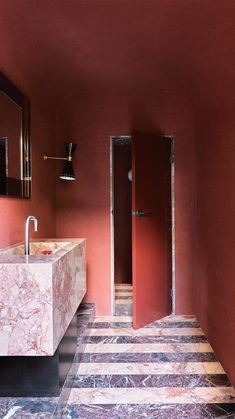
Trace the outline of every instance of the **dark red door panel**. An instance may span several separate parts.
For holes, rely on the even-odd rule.
[[[133,281],[133,327],[137,328],[170,314],[171,310],[171,191],[171,165],[170,161],[171,147],[171,139],[168,137],[157,136],[140,132],[134,132],[132,146],[132,239]]]

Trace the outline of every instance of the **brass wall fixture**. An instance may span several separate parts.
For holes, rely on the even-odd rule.
[[[64,180],[74,180],[76,179],[75,174],[73,168],[72,162],[72,158],[77,146],[76,144],[69,142],[71,143],[65,143],[65,146],[67,157],[52,157],[45,154],[44,157],[43,155],[44,160],[65,160],[66,162],[62,171],[59,177]]]

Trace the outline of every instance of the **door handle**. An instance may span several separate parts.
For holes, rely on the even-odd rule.
[[[144,212],[143,210],[139,209],[135,210],[133,210],[132,213],[133,216],[140,217],[151,217],[152,215],[152,213],[150,212]]]

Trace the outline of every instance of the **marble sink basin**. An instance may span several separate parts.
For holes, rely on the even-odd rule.
[[[86,292],[86,239],[44,239],[30,242],[30,256],[24,256],[24,244],[22,243],[0,250],[0,356],[46,356],[54,354],[74,315]],[[53,252],[50,254],[42,254],[45,250]]]
[[[63,241],[64,242],[56,241],[40,241],[34,242],[34,241],[30,243],[30,255],[44,255],[55,254],[55,253],[69,245],[69,242]],[[0,251],[0,255],[24,255],[25,251],[24,244],[20,244],[18,245],[12,246],[2,251]]]

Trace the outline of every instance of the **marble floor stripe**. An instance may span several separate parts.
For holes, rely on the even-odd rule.
[[[87,308],[84,309],[81,309],[83,310],[79,311],[79,315],[78,316],[86,314],[89,315],[91,314],[92,310],[91,310]]]
[[[187,387],[164,387],[160,388],[150,387],[145,387],[141,388],[128,388],[128,392],[125,388],[72,388],[71,390],[69,402],[77,404],[150,404],[170,404],[205,403],[235,403],[235,389],[231,387],[197,387],[193,388]]]
[[[120,287],[124,287],[122,286],[127,287],[131,287],[132,289],[132,284],[130,283],[116,283],[115,286],[116,288]]]
[[[196,322],[167,322],[164,322],[160,323],[146,325],[142,330],[149,329],[155,329],[159,328],[160,329],[165,328],[163,329],[178,328],[176,329],[185,328],[199,328],[199,324]],[[108,321],[101,322],[103,321],[96,321],[98,322],[90,323],[87,328],[125,328],[127,329],[132,328],[132,322],[130,322],[126,321],[126,322],[122,321],[118,322],[119,321],[106,322]]]
[[[122,297],[129,296],[133,297],[133,293],[132,290],[126,289],[117,289],[119,290],[115,290],[115,297],[120,296],[124,296]]]
[[[114,328],[93,328],[89,329],[89,335],[94,336],[139,336],[143,337],[148,336],[204,336],[204,333],[201,328],[150,328],[147,330],[144,328],[136,330],[129,328],[125,328],[119,327],[118,329]]]
[[[115,304],[129,304],[132,300],[133,299],[128,297],[128,299],[123,298],[117,299],[115,299]]]
[[[200,325],[196,322],[188,322],[190,321],[182,322],[184,321],[178,322],[172,322],[174,321],[169,322],[165,321],[166,322],[157,322],[148,324],[142,328],[145,329],[159,328],[161,329],[166,328],[164,329],[169,329],[177,327],[177,329],[186,328],[188,327],[193,328],[198,328],[199,326]]]
[[[225,374],[224,370],[219,362],[196,362],[192,363],[174,362],[166,362],[162,363],[160,362],[158,363],[109,363],[108,365],[105,363],[82,363],[79,367],[78,374],[86,374],[84,375],[93,374],[103,374],[116,375],[125,374],[123,375],[132,374],[142,374],[146,375],[153,374],[172,374],[177,375],[202,374]]]
[[[132,300],[132,295],[119,295],[115,294],[115,298],[116,302],[118,300],[122,300],[126,301],[127,299],[127,301]]]
[[[58,398],[41,397],[35,398],[37,397],[15,397],[17,398],[9,397],[0,397],[0,418],[3,419],[24,419],[28,418],[47,419],[52,419],[54,411],[58,402]]]
[[[174,321],[172,322],[189,321],[197,321],[195,316],[193,315],[170,315],[156,321],[156,323],[158,323],[165,322],[165,321],[169,322]]]
[[[230,387],[231,385],[226,374],[214,374],[202,375],[198,374],[182,375],[152,375],[154,374],[146,375],[141,374],[133,375],[135,374],[129,375],[120,374],[112,375],[78,375],[74,380],[72,384],[74,388],[108,388],[112,387],[121,388],[132,388],[153,387],[157,388],[164,387],[214,387],[212,386],[221,387]]]
[[[115,323],[120,322],[131,322],[132,325],[132,316],[128,315],[129,316],[97,316],[94,321],[94,323],[107,322],[111,322]]]
[[[141,419],[145,418],[152,419],[212,419],[219,418],[234,419],[235,415],[235,408],[233,404],[226,403],[226,404],[221,403],[209,404],[204,403],[200,404],[186,403],[188,404],[161,404],[157,405],[151,404],[130,404],[126,405],[122,404],[117,405],[113,404],[99,404],[93,405],[79,404],[81,405],[73,404],[69,405],[67,412],[68,412],[67,417],[71,419],[94,419],[92,418],[101,419]]]
[[[122,336],[101,336],[97,335],[90,336],[88,335],[83,338],[84,343],[93,344],[91,343],[118,344],[136,344],[157,343],[166,343],[164,344],[171,343],[204,343],[208,342],[206,336],[186,336],[182,335],[176,336]]]
[[[187,353],[86,353],[82,355],[81,361],[86,363],[90,362],[95,363],[95,362],[102,363],[100,362],[111,363],[147,363],[162,362],[160,363],[169,362],[214,362],[218,360],[213,352],[204,353],[194,352],[189,352]]]
[[[115,290],[115,297],[119,297],[121,296],[125,297],[130,296],[128,297],[133,297],[133,293],[132,290],[126,289],[118,289],[120,290]]]
[[[122,328],[132,328],[132,322],[92,322],[94,323],[89,323],[88,328],[91,329],[96,329],[105,328],[105,329],[109,328],[113,328],[117,329]]]
[[[175,344],[171,343],[171,344],[156,343],[134,344],[107,344],[100,343],[96,344],[87,344],[85,348],[85,353],[113,353],[122,352],[140,353],[138,352],[146,353],[159,352],[163,353],[168,352],[172,353],[187,352],[213,352],[213,350],[209,343],[191,343]]]
[[[199,326],[200,325],[196,322],[187,322],[189,321],[183,322],[184,321],[179,322],[175,322],[171,321],[172,322],[159,322],[147,324],[144,328],[145,329],[158,328],[162,329],[164,328],[169,329],[177,327],[177,329],[180,329],[185,327],[196,328],[196,330]]]

